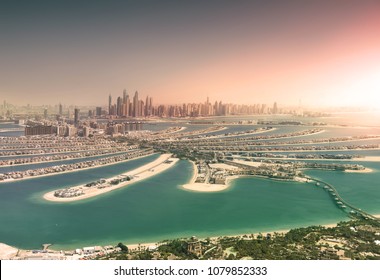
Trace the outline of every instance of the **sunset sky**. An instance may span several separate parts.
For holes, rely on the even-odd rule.
[[[152,96],[155,104],[174,104],[186,102],[204,102],[207,96],[213,101],[219,100],[241,104],[277,102],[286,105],[296,105],[301,101],[305,105],[330,105],[334,106],[361,105],[380,106],[380,1],[252,1],[210,1],[144,1],[70,1],[6,1],[0,0],[0,101],[5,100],[14,104],[48,104],[103,105],[107,103],[109,93],[115,98],[125,89],[131,96],[137,89],[141,97]]]

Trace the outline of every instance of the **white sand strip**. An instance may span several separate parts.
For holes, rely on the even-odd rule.
[[[54,191],[47,193],[43,196],[44,199],[55,202],[68,202],[80,200],[85,199],[92,197],[124,187],[134,183],[148,178],[158,174],[162,172],[175,165],[179,159],[177,158],[171,158],[172,154],[164,154],[154,161],[140,167],[131,171],[119,175],[112,178],[108,178],[108,180],[114,179],[121,175],[128,175],[133,177],[133,180],[123,182],[117,185],[112,186],[100,189],[94,188],[84,187],[84,185],[73,187],[74,188],[81,188],[85,193],[79,196],[66,198],[62,197],[54,197]],[[164,163],[169,159],[170,159],[170,163]]]
[[[231,184],[230,183],[231,180],[241,177],[237,175],[233,175],[235,176],[230,176],[226,177],[226,179],[225,184],[218,184],[198,183],[194,183],[194,181],[191,182],[182,186],[183,189],[191,191],[200,192],[218,192],[223,191],[229,188]]]
[[[361,170],[345,170],[345,172],[352,173],[369,173],[373,172],[373,170],[369,168],[365,168]]]

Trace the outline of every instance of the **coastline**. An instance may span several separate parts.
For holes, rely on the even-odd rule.
[[[154,153],[145,155],[139,156],[137,156],[137,157],[121,161],[109,163],[107,164],[94,166],[83,168],[65,171],[61,172],[44,174],[43,175],[31,176],[21,178],[13,179],[6,179],[2,181],[0,181],[0,185],[2,183],[7,183],[25,180],[39,178],[56,175],[64,174],[68,173],[77,172],[90,169],[94,169],[100,167],[108,166],[117,164],[130,161],[133,160],[157,154],[158,153]]]
[[[215,184],[201,183],[197,183],[193,182],[196,180],[193,180],[187,184],[182,185],[181,187],[186,190],[188,191],[199,192],[218,192],[226,190],[230,188],[231,184],[231,180],[241,177],[237,175],[232,175],[234,176],[227,176],[226,179],[225,184]]]
[[[259,231],[248,232],[236,234],[223,234],[215,236],[202,236],[198,238],[202,239],[209,238],[213,240],[216,240],[223,237],[239,238],[243,238],[247,236],[256,238],[257,236],[261,234],[263,235],[270,234],[274,235],[276,233],[281,234],[285,234],[294,228],[307,227],[309,226],[298,226],[298,227],[279,229],[277,230]],[[14,247],[4,243],[0,243],[0,260],[10,259],[16,257],[20,252],[24,252],[36,250],[41,250],[40,248],[30,249],[23,249]],[[119,242],[121,242],[127,246],[129,250],[144,250],[157,247],[158,244],[162,243],[163,240],[146,242],[136,243],[131,243],[115,240],[113,246],[114,246]],[[58,253],[64,250],[72,250],[73,246],[68,247],[63,247],[59,249],[48,249],[49,252],[54,253]],[[313,226],[322,226],[328,228],[335,227],[338,223],[328,223],[330,224],[316,225]],[[178,238],[190,238],[190,236],[184,236]],[[83,245],[75,247],[79,248]],[[174,240],[178,237],[173,237]],[[373,216],[380,216],[380,214]],[[103,244],[99,246],[104,246]],[[54,246],[54,244],[51,245]]]
[[[373,169],[369,168],[365,168],[362,170],[346,170],[343,172],[352,173],[369,173],[373,172]]]
[[[101,154],[89,156],[69,158],[64,159],[50,160],[44,160],[33,162],[24,163],[7,165],[0,165],[0,168],[5,167],[21,166],[30,165],[47,163],[58,162],[62,162],[66,161],[83,159],[87,160],[91,160],[91,158],[98,157],[104,157],[112,155],[116,155],[125,153],[130,151],[117,151],[119,152],[111,153]],[[75,153],[72,154],[76,154],[76,151]],[[98,149],[101,150],[103,149]]]
[[[118,175],[130,175],[134,177],[133,180],[129,181],[113,186],[101,189],[95,188],[88,188],[84,190],[85,194],[79,196],[64,198],[66,197],[58,197],[54,196],[55,190],[44,194],[43,197],[46,200],[54,202],[69,202],[81,200],[100,195],[120,188],[125,187],[132,184],[143,180],[158,174],[164,171],[173,166],[180,159],[176,158],[171,158],[172,154],[164,154],[154,161],[122,174]],[[81,188],[85,186],[83,184],[79,186],[75,186],[72,188]],[[164,163],[170,158],[171,163]],[[107,179],[111,180],[115,177]]]
[[[285,234],[291,230],[297,228],[312,226],[320,226],[328,228],[336,227],[339,221],[335,223],[322,224],[318,225],[317,224],[311,225],[294,227],[275,230],[261,231],[248,232],[236,234],[230,234],[214,236],[198,237],[201,239],[209,238],[213,240],[216,240],[222,237],[238,237],[242,238],[245,236],[252,236],[256,238],[257,236],[261,234],[263,235],[270,234],[274,235],[276,233],[281,234]],[[156,245],[162,242],[162,239],[161,241],[151,242],[133,243],[129,244],[127,243],[128,242],[124,243],[130,250],[145,249],[149,249],[147,248],[158,246]],[[373,215],[380,218],[380,214],[376,215]],[[188,237],[181,237],[184,238],[190,238],[190,236],[186,236]],[[177,238],[172,238],[175,239]]]
[[[262,130],[243,134],[231,135],[220,135],[210,136],[205,139],[215,139],[228,138],[239,137],[252,135],[261,134],[274,131],[278,129],[276,128],[272,128],[267,130]]]
[[[215,240],[222,237],[237,237],[244,238],[244,236],[254,236],[255,238],[260,234],[265,235],[269,233],[273,235],[276,233],[285,234],[293,229],[312,226],[320,226],[328,228],[335,227],[341,221],[337,221],[336,223],[321,224],[303,225],[275,230],[270,230],[248,232],[235,234],[223,234],[215,236],[202,236],[198,238],[202,239],[209,238]],[[31,251],[34,249],[25,249],[17,248],[13,246],[0,242],[0,260],[3,260],[12,258],[19,254],[20,251]],[[130,243],[119,240],[114,241],[115,244],[122,242],[127,246],[129,250],[148,249],[154,247],[163,242],[163,239],[161,240],[136,243]],[[49,249],[50,252],[59,252],[63,250],[72,250],[72,248],[85,246],[87,245],[74,246],[70,245],[67,247],[63,246],[62,248],[58,249]],[[372,215],[380,219],[380,213]],[[191,236],[184,236],[178,238],[188,238]],[[179,237],[173,237],[174,240]],[[40,250],[40,248],[35,248],[36,250]],[[53,246],[55,244],[50,244]]]
[[[325,161],[352,162],[380,162],[380,157],[376,156],[367,156],[355,158],[347,159],[333,159],[313,158],[286,158],[266,157],[255,157],[253,156],[252,158],[257,160],[261,159],[262,160],[275,160],[294,161]]]

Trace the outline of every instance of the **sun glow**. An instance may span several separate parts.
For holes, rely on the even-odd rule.
[[[342,106],[366,107],[371,108],[380,109],[380,70],[369,73],[356,78],[351,76],[351,79],[341,83],[328,88],[324,93],[324,101],[325,105]]]

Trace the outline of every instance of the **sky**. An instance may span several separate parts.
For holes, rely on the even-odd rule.
[[[204,102],[208,96],[210,101],[221,100],[226,103],[249,104],[276,102],[283,105],[334,106],[380,106],[380,1],[352,1],[348,0],[314,1],[261,1],[219,0],[197,1],[142,0],[136,1],[94,1],[41,1],[8,1],[0,0],[0,101],[5,100],[11,104],[53,105],[58,103],[97,106],[107,104],[109,93],[116,99],[126,89],[131,96],[137,90],[142,98],[152,96],[155,104],[180,104],[186,102]]]

